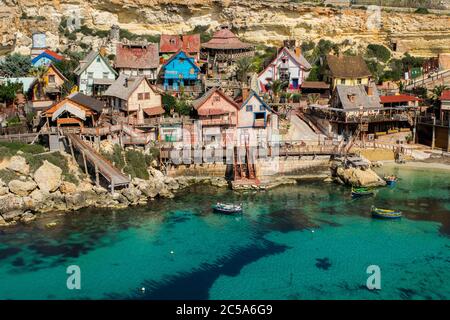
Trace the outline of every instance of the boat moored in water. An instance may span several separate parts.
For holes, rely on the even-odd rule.
[[[213,206],[213,208],[214,212],[218,213],[227,214],[241,214],[243,210],[242,209],[242,205],[238,205],[221,203],[217,203],[217,204]]]
[[[392,210],[380,209],[373,206],[372,205],[371,211],[372,215],[374,218],[387,219],[398,219],[402,217],[402,212],[397,210]]]
[[[371,189],[363,187],[352,187],[352,193],[351,191],[352,197],[357,197],[370,196],[374,194],[374,191]]]
[[[395,185],[398,180],[398,177],[394,175],[389,175],[391,176],[385,176],[384,179],[389,186]]]

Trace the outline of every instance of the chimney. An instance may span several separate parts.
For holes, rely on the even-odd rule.
[[[367,87],[367,95],[369,96],[373,96],[374,92],[373,87],[370,83]]]
[[[242,89],[242,98],[244,102],[248,97],[249,95],[249,87],[247,86],[243,86]]]
[[[295,48],[295,54],[297,58],[301,58],[300,57],[302,53],[302,51],[301,47],[297,46]]]
[[[100,55],[103,57],[105,57],[107,55],[107,51],[105,46],[101,46],[100,50],[99,51]]]

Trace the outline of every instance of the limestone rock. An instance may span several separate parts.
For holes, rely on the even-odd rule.
[[[21,210],[24,208],[24,204],[23,197],[21,197],[11,194],[9,194],[4,196],[0,196],[0,214],[2,214],[11,211],[17,210]]]
[[[154,168],[150,168],[149,171],[150,175],[156,180],[160,180],[160,181],[164,180],[165,177],[164,174],[160,171]]]
[[[7,169],[24,175],[28,175],[30,171],[30,168],[26,161],[24,157],[16,155],[11,158],[8,165],[7,164]]]
[[[11,192],[19,196],[26,196],[30,194],[37,186],[35,182],[30,180],[26,181],[17,180],[13,180],[8,184],[10,192]]]
[[[38,189],[35,189],[32,193],[31,191],[30,197],[37,202],[44,202],[48,196],[48,194]]]
[[[60,190],[62,194],[66,194],[75,193],[77,190],[77,186],[73,183],[65,181],[63,181],[60,186],[59,189]]]
[[[165,185],[166,185],[169,190],[176,190],[180,187],[178,183],[174,178],[170,177],[165,177],[164,180]]]
[[[61,184],[62,169],[56,166],[45,160],[42,166],[36,170],[34,175],[34,179],[39,187],[39,189],[45,192],[53,192],[57,190]]]
[[[8,224],[0,214],[0,227],[5,226],[9,225]]]
[[[33,214],[29,212],[24,213],[21,217],[20,220],[20,221],[26,223],[30,222],[36,219],[36,216]]]
[[[371,187],[382,186],[386,185],[386,182],[376,174],[373,170],[369,169],[364,170],[359,168],[347,168],[339,167],[336,172],[338,177],[347,184],[360,187]]]
[[[124,195],[131,204],[137,204],[142,194],[142,192],[138,189],[134,187],[130,187],[122,190],[123,197]]]
[[[3,219],[7,222],[15,221],[19,220],[21,216],[23,213],[23,211],[19,210],[13,210],[15,211],[10,211],[2,214]]]
[[[8,187],[0,186],[0,196],[6,195],[7,194],[9,190]]]

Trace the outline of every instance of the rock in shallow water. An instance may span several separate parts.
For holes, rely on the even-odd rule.
[[[370,187],[385,186],[386,182],[376,174],[373,170],[369,169],[364,170],[359,168],[347,168],[339,167],[336,171],[337,177],[347,184],[359,187]]]

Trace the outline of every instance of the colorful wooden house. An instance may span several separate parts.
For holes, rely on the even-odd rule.
[[[258,81],[260,89],[260,92],[267,92],[272,81],[279,80],[287,82],[289,91],[299,91],[302,84],[309,74],[311,69],[311,66],[301,53],[301,49],[298,47],[293,48],[283,47],[278,53],[274,60],[258,75]]]
[[[162,77],[164,90],[178,92],[182,90],[186,92],[201,92],[201,81],[199,77],[200,69],[196,63],[194,58],[184,51],[180,50],[171,57],[162,67]]]
[[[239,59],[246,57],[254,57],[254,45],[242,42],[227,26],[222,26],[213,36],[211,40],[202,44],[201,59],[208,61],[208,72],[214,74],[220,74],[225,72],[229,66]]]
[[[157,76],[157,72],[159,65],[159,55],[158,46],[159,45],[145,42],[131,42],[130,41],[123,43],[117,45],[114,67],[119,71],[119,74],[125,74],[123,75],[138,77],[143,76],[152,81],[156,80]]]
[[[238,118],[239,106],[221,90],[217,88],[212,88],[201,97],[193,102],[193,108],[197,111],[202,130],[201,134],[203,143],[208,144],[216,143],[217,144],[221,143],[224,145],[229,141],[233,141],[234,137],[234,130],[238,123]]]
[[[46,49],[45,48],[40,54],[33,58],[31,62],[34,67],[45,66],[47,66],[53,63],[63,60],[63,56],[60,55],[53,51]]]
[[[78,78],[78,83],[79,91],[87,95],[94,96],[101,96],[106,90],[115,80],[117,76],[117,72],[112,68],[107,60],[97,51],[91,51],[82,61],[81,59],[79,66],[74,71]]]
[[[371,74],[362,56],[347,56],[339,55],[341,56],[328,55],[325,60],[325,68],[324,81],[330,84],[332,91],[338,85],[346,85],[351,86],[364,85],[368,85],[371,78]]]
[[[249,94],[245,99],[241,105],[238,114],[238,123],[236,133],[236,144],[241,146],[245,145],[252,146],[266,146],[273,139],[274,135],[278,134],[278,114],[266,104],[263,100],[255,91],[251,90]]]
[[[238,116],[238,128],[261,128],[265,129],[275,120],[274,117],[276,118],[276,114],[273,109],[271,109],[255,91],[251,90],[249,95],[242,104],[239,111]]]
[[[48,109],[43,114],[46,119],[46,124],[48,127],[73,126],[82,128],[85,127],[92,127],[96,126],[97,121],[105,107],[105,103],[78,92],[70,95],[55,104]]]
[[[162,100],[161,95],[156,87],[150,83],[148,79],[144,76],[136,77],[131,77],[121,74],[117,80],[105,91],[104,95],[108,100],[108,104],[112,111],[117,111],[125,113],[128,119],[128,122],[138,124],[144,124],[146,118],[154,121],[154,118],[161,117],[165,112],[162,106]]]
[[[31,90],[30,94],[33,108],[36,111],[41,111],[46,109],[52,105],[56,102],[60,100],[62,92],[62,87],[67,80],[65,76],[52,64],[47,67],[45,72],[41,78],[36,78],[31,86]]]

